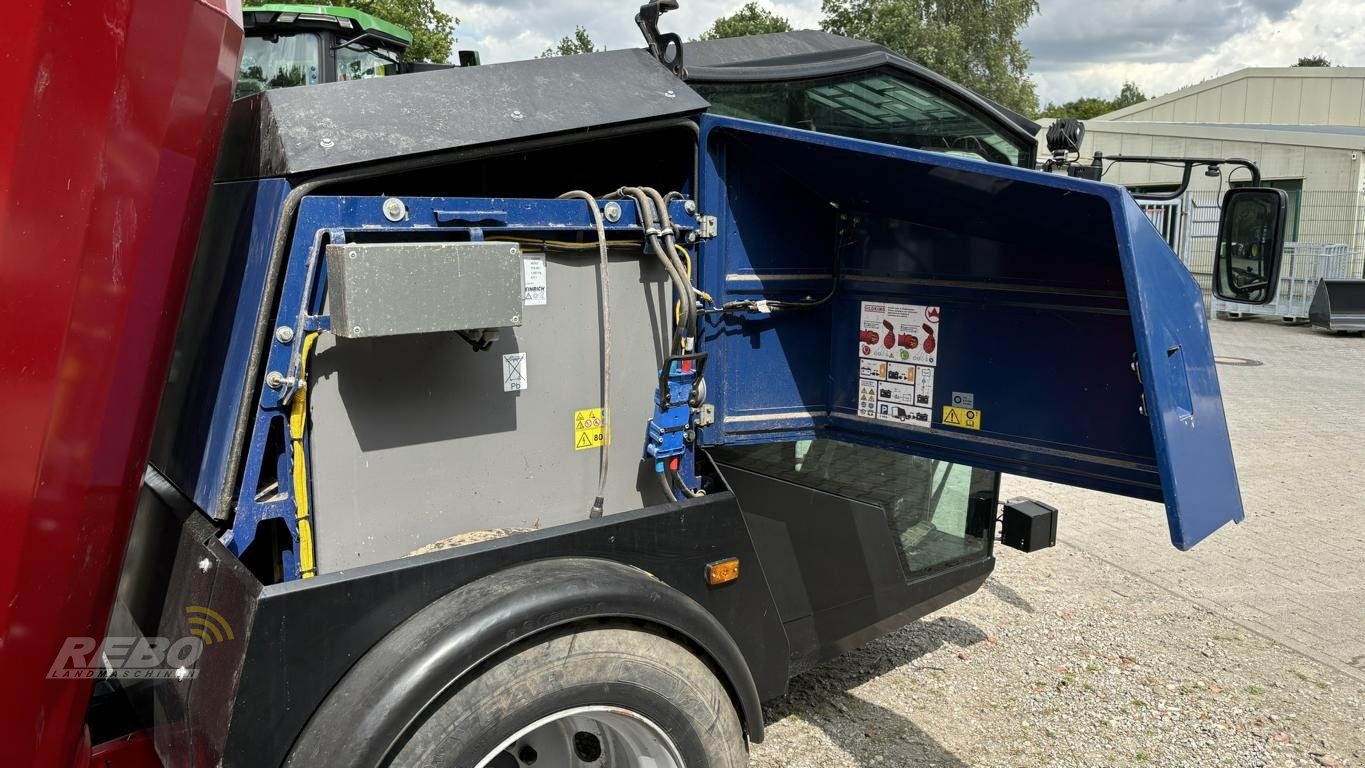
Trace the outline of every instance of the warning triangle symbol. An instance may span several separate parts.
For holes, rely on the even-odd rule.
[[[580,431],[586,428],[584,420],[580,418],[576,420],[575,429]]]
[[[587,432],[580,432],[576,444],[576,448],[586,448],[591,447],[592,444]]]
[[[957,414],[957,410],[949,409],[944,423],[953,424],[960,424]]]

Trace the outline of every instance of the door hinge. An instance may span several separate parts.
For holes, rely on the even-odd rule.
[[[716,215],[700,215],[698,218],[698,235],[699,239],[710,239],[716,237],[718,227]]]

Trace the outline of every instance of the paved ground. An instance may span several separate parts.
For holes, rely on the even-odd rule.
[[[1261,362],[1259,366],[1223,364],[1218,367],[1247,517],[1243,524],[1225,528],[1186,554],[1169,546],[1163,510],[1157,505],[1016,478],[1006,478],[1001,495],[1034,495],[1060,507],[1059,539],[1202,604],[1244,626],[1365,681],[1365,337],[1331,335],[1268,321],[1214,321],[1212,327],[1216,354],[1230,364],[1237,357]]]
[[[1365,338],[1336,337],[1268,322],[1213,322],[1215,350],[1228,361],[1219,369],[1247,514],[1245,524],[1225,528],[1187,554],[1170,546],[1161,506],[1010,477],[1002,493],[1037,496],[1062,508],[1060,546],[1031,556],[1003,549],[996,573],[980,593],[794,681],[789,694],[767,707],[770,740],[754,749],[754,766],[925,766],[956,768],[992,766],[1365,766]],[[1233,357],[1262,363],[1234,365]]]

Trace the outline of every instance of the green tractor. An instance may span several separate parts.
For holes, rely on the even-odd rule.
[[[245,37],[233,97],[243,98],[269,89],[371,78],[459,66],[473,66],[480,63],[476,51],[458,51],[458,65],[410,62],[403,61],[404,54],[414,39],[407,29],[350,7],[296,4],[268,4],[243,7]]]

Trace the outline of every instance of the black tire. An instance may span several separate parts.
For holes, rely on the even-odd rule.
[[[518,731],[551,715],[582,706],[611,705],[636,713],[659,727],[672,740],[686,768],[744,768],[749,763],[742,729],[729,695],[709,667],[685,647],[644,629],[593,628],[551,636],[527,645],[489,667],[431,712],[404,744],[392,764],[395,768],[471,768]],[[617,768],[604,760],[585,764],[598,768]]]

